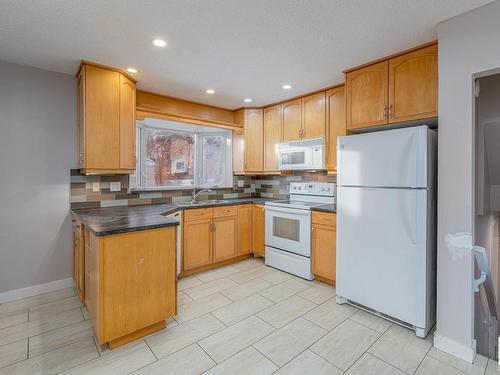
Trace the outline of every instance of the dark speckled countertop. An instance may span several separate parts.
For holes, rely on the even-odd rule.
[[[180,224],[177,219],[165,216],[176,212],[180,210],[211,207],[229,205],[236,205],[248,203],[262,204],[273,199],[256,197],[254,198],[245,198],[227,199],[227,203],[222,203],[202,205],[191,207],[180,206],[174,203],[170,204],[147,205],[137,206],[123,206],[100,208],[72,210],[72,213],[78,217],[84,225],[92,231],[97,236],[103,236],[136,231],[174,226]]]
[[[330,205],[326,205],[314,207],[310,210],[314,211],[325,212],[332,213],[336,213],[336,205],[334,204],[328,204]]]

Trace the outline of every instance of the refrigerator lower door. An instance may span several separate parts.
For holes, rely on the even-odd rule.
[[[428,184],[427,178],[428,140],[429,130],[427,126],[416,127],[374,132],[363,134],[344,136],[338,138],[338,160],[337,164],[338,172],[338,185],[347,186],[392,187],[427,188]]]
[[[388,189],[345,187],[339,187],[337,193],[337,270],[336,280],[337,295],[412,325],[424,328],[426,323],[426,309],[428,293],[427,270],[427,242],[426,223],[427,191],[423,189]]]

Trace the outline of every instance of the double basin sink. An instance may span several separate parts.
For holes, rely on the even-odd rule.
[[[186,207],[203,206],[208,205],[219,204],[230,203],[230,201],[228,200],[204,200],[202,201],[178,202],[175,204],[182,207]]]

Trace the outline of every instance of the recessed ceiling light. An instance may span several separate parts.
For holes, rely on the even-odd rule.
[[[212,89],[207,89],[206,92],[208,94],[213,94],[216,92]]]
[[[165,40],[159,39],[154,39],[152,42],[155,46],[160,47],[165,47],[167,44]]]
[[[281,87],[286,90],[287,90],[291,89],[291,85],[287,84],[286,84]]]
[[[130,67],[126,69],[129,73],[136,73],[139,71],[135,68]]]
[[[246,103],[251,103],[252,101],[252,99],[250,98],[245,98],[244,101]]]

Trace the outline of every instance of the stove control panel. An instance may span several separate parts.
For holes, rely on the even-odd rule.
[[[328,183],[312,182],[308,183],[296,182],[291,182],[289,190],[290,194],[314,195],[319,196],[335,196],[335,192],[336,184],[334,183]]]

